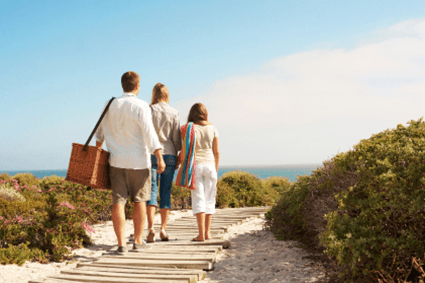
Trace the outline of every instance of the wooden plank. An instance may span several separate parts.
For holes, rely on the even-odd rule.
[[[151,260],[174,261],[178,260],[189,261],[207,261],[214,262],[215,258],[215,254],[200,254],[196,253],[188,254],[160,254],[138,253],[128,253],[125,255],[115,255],[107,254],[101,257],[104,258],[108,258],[131,259],[136,259]]]
[[[177,279],[166,280],[162,279],[154,279],[146,278],[148,279],[138,278],[120,278],[114,277],[94,276],[90,276],[70,275],[57,275],[53,276],[49,276],[48,278],[65,280],[73,280],[81,282],[91,282],[114,283],[168,283],[180,283],[184,282],[184,281]]]
[[[174,227],[170,226],[172,227],[167,227],[167,233],[175,231],[198,231],[198,227],[197,226],[187,227],[178,226]],[[226,227],[222,227],[216,228],[218,227],[211,227],[211,231],[226,232],[227,232],[228,228]],[[154,228],[159,234],[159,226]],[[149,231],[144,229],[143,234],[147,234]],[[130,234],[130,236],[132,235],[134,234]]]
[[[112,272],[119,273],[142,274],[154,274],[173,275],[177,275],[196,276],[197,280],[201,280],[206,278],[206,272],[201,270],[181,269],[160,268],[146,267],[132,267],[120,266],[120,268],[116,268],[109,266],[89,264],[81,264],[78,269],[86,271],[93,271]]]
[[[213,263],[208,261],[198,261],[170,260],[144,260],[130,259],[108,258],[104,258],[102,257],[96,260],[97,263],[115,265],[115,267],[119,265],[126,265],[152,267],[157,267],[178,268],[191,269],[212,270],[213,268]]]
[[[191,232],[193,233],[179,234],[173,234],[169,235],[169,241],[184,240],[190,240],[196,237],[200,233],[196,232]],[[217,240],[221,240],[225,238],[224,234],[217,234],[211,233],[211,238]],[[156,237],[155,243],[162,242],[163,242],[161,239],[157,238]],[[135,240],[133,238],[129,238],[129,241],[132,242]],[[148,243],[149,246],[152,243]]]
[[[158,242],[153,244],[153,248],[151,249],[147,249],[142,252],[144,252],[150,253],[148,252],[163,251],[195,251],[206,252],[204,251],[210,252],[215,250],[218,251],[222,251],[224,246],[220,245],[212,245],[214,244],[203,246],[198,246],[194,245],[190,246],[168,245],[161,245],[162,242]],[[112,252],[116,250],[117,246],[113,247],[108,251]],[[180,240],[178,241],[182,241],[184,240]],[[172,241],[167,241],[170,242]],[[166,243],[168,242],[163,242]]]
[[[168,256],[177,256],[181,257],[204,256],[210,256],[212,257],[219,253],[218,252],[217,250],[209,251],[204,251],[182,250],[176,250],[170,251],[163,249],[164,250],[160,250],[150,249],[152,250],[148,250],[141,252],[133,253],[129,253],[125,256],[135,257],[139,258],[142,255],[146,255],[158,257],[163,256],[161,257]],[[117,255],[111,252],[104,252],[103,251],[102,256],[117,256]],[[121,258],[124,256],[118,256]]]
[[[154,247],[159,246],[200,246],[217,245],[221,245],[224,249],[232,247],[231,246],[231,242],[228,240],[214,240],[216,239],[207,240],[203,242],[193,241],[185,239],[178,240],[165,242],[162,241],[153,243]]]
[[[30,283],[83,283],[83,281],[67,280],[55,279],[44,278],[40,279],[33,279],[27,282]]]
[[[153,279],[174,280],[178,280],[182,282],[191,283],[196,283],[198,276],[194,275],[187,275],[165,274],[158,274],[160,273],[152,274],[147,273],[143,274],[127,273],[107,271],[89,270],[76,269],[74,270],[65,270],[60,273],[62,274],[66,274],[86,276],[108,277],[108,278],[112,277],[125,278],[148,279]]]

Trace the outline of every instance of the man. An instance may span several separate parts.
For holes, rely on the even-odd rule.
[[[134,230],[134,238],[133,251],[141,251],[147,246],[142,239],[142,234],[146,217],[146,201],[150,200],[151,190],[151,154],[155,154],[158,160],[158,173],[164,172],[165,164],[162,154],[162,148],[153,125],[150,107],[147,103],[137,98],[140,88],[140,76],[134,72],[127,72],[121,77],[121,82],[124,92],[122,97],[115,99],[112,103],[96,133],[96,146],[100,148],[105,140],[110,156],[110,175],[113,201],[112,218],[114,229],[118,242],[117,254],[125,254],[127,250],[125,235],[125,216],[124,207],[129,196],[134,204],[133,216]]]

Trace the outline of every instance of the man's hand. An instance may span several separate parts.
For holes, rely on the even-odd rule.
[[[162,153],[162,149],[158,149],[154,151],[154,153],[157,159],[157,164],[158,170],[157,168],[157,173],[160,174],[165,170],[165,163],[163,159]]]

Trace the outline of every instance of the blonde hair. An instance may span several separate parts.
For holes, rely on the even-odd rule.
[[[168,89],[165,85],[161,83],[157,83],[154,87],[152,91],[152,96],[151,105],[155,104],[161,101],[165,101],[168,102],[169,100],[169,93]]]

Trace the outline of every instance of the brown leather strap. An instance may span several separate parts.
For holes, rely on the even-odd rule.
[[[92,132],[88,139],[83,148],[83,151],[87,151],[88,146],[91,140],[100,124],[108,109],[112,102],[115,98],[116,97],[112,97],[106,106],[95,127]]]

